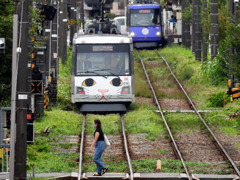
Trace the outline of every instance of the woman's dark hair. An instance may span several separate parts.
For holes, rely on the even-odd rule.
[[[99,119],[95,119],[94,122],[95,123],[97,127],[95,128],[100,129],[102,128],[101,125],[101,121]]]

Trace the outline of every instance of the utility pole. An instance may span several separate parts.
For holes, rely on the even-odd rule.
[[[84,0],[80,0],[80,18],[81,26],[80,24],[81,29],[84,29]]]
[[[202,49],[202,61],[207,61],[208,55],[207,57],[208,53],[208,45],[207,41],[209,38],[209,34],[205,32],[209,32],[204,28],[204,24],[203,26],[203,32],[202,36],[203,34]],[[208,2],[207,0],[203,0],[202,2],[203,16],[202,18],[207,19],[208,17],[209,12],[208,11]]]
[[[201,21],[201,0],[193,0],[194,4],[193,5],[193,15],[194,19],[193,17],[194,31],[193,30],[194,37],[194,45],[195,59],[201,61],[201,46],[202,38]]]
[[[68,29],[67,22],[68,22],[67,15],[67,4],[66,0],[61,0],[60,3],[60,9],[59,26],[59,34],[60,38],[59,45],[59,56],[61,57],[63,65],[66,62],[67,58],[67,27]]]
[[[191,41],[190,28],[190,24],[189,20],[187,20],[183,18],[182,23],[182,41],[183,45],[187,48],[191,48]],[[182,9],[183,11],[189,7],[189,2],[187,0],[183,0],[185,1],[182,1]]]
[[[196,0],[192,0],[192,32],[191,37],[192,51],[194,54],[195,50],[195,29],[196,31],[195,22],[195,17],[196,11],[195,13],[196,9],[195,7],[196,5]]]
[[[77,8],[77,4],[76,0],[70,0],[70,43],[71,41],[70,45],[72,45],[72,43],[74,35],[77,31],[77,26],[76,22],[77,16],[76,18]]]
[[[17,60],[18,56],[17,53],[18,35],[18,24],[19,24],[17,11],[18,3],[16,2],[14,15],[13,22],[13,40],[12,59],[12,81],[11,100],[11,136],[10,147],[11,151],[10,158],[10,179],[14,179],[15,171],[14,165],[15,163],[15,150],[16,132],[16,100],[17,82]]]
[[[211,40],[211,58],[215,58],[217,56],[218,44],[218,0],[211,0],[211,6],[210,4],[211,12],[210,14],[211,18],[210,16],[211,22],[211,30],[210,34]]]
[[[28,45],[28,31],[29,21],[28,22],[29,12],[30,0],[22,0],[19,2],[20,14],[21,14],[19,22],[20,26],[19,27],[19,42],[18,47],[21,48],[21,52],[17,58],[19,58],[18,64],[17,75],[17,83],[16,106],[16,139],[14,153],[15,162],[14,163],[14,168],[13,175],[14,179],[26,179],[26,159],[27,137],[27,111],[30,105],[29,100],[30,90],[30,86],[28,78],[29,70],[28,63],[29,55],[28,46],[26,43],[26,41]]]
[[[51,33],[50,40],[51,44],[50,49],[51,47],[51,55],[50,53],[51,60],[49,66],[50,68],[49,72],[50,82],[49,82],[51,85],[51,91],[49,95],[50,103],[54,104],[56,103],[57,93],[57,87],[58,71],[58,67],[57,50],[58,46],[57,48],[58,42],[57,44],[58,38],[58,12],[59,14],[58,2],[55,0],[51,0],[52,5],[57,9],[57,11],[52,21],[50,21]]]

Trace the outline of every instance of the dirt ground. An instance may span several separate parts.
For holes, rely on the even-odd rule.
[[[155,106],[155,104],[152,98],[139,97],[135,97],[135,101],[137,104],[142,105],[147,104],[149,106]]]
[[[160,100],[160,105],[161,105],[163,109],[170,110],[191,110],[191,109],[188,103],[185,99],[164,99]]]

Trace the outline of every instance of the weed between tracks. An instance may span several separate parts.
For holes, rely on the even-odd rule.
[[[28,166],[29,173],[32,172],[32,168],[34,167],[35,173],[62,172],[71,172],[75,169],[77,169],[77,163],[73,160],[78,158],[79,153],[66,153],[59,151],[54,150],[58,147],[67,151],[73,146],[79,145],[77,144],[62,143],[64,136],[75,135],[80,133],[81,122],[83,118],[82,116],[76,113],[72,112],[68,112],[58,109],[53,109],[50,111],[46,111],[44,117],[39,119],[34,123],[35,127],[35,140],[34,144],[28,146],[27,152],[27,156]],[[50,127],[50,132],[48,136],[45,134],[43,132],[46,127]]]

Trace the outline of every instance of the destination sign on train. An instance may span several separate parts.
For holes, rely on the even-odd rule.
[[[113,46],[93,46],[93,51],[113,51]]]
[[[151,13],[151,10],[139,10],[139,13]]]

